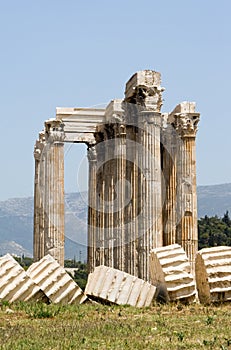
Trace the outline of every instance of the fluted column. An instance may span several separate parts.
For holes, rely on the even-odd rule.
[[[105,264],[105,257],[104,253],[105,245],[105,217],[104,212],[105,212],[104,208],[105,204],[105,184],[104,173],[105,151],[104,137],[102,129],[95,134],[96,141],[97,161],[96,184],[96,210],[97,208],[96,217],[96,236],[95,265],[97,266]]]
[[[96,259],[95,255],[96,247],[96,217],[97,213],[96,208],[97,204],[96,203],[96,183],[97,177],[96,179],[97,165],[97,157],[95,145],[90,147],[88,147],[88,151],[89,173],[88,197],[88,269],[89,273],[93,271],[96,264]]]
[[[125,259],[127,266],[127,271],[134,276],[138,276],[138,253],[139,231],[138,220],[139,222],[139,178],[138,155],[139,151],[138,150],[139,146],[138,139],[138,109],[136,104],[127,102],[123,102],[123,107],[125,112],[126,132],[126,180],[124,212],[125,216],[124,220],[127,238],[126,253],[127,258]]]
[[[171,245],[176,243],[176,132],[174,128],[170,124],[166,124],[162,129],[162,170],[163,174],[162,181],[163,212],[163,246]]]
[[[63,126],[61,122],[57,120],[50,120],[45,123],[47,144],[46,151],[45,150],[46,155],[45,198],[45,254],[49,254],[55,258],[61,265],[64,265],[64,137]]]
[[[143,125],[140,134],[140,140],[142,147],[142,153],[140,154],[141,174],[140,182],[141,192],[141,209],[140,224],[139,226],[141,235],[140,237],[139,258],[140,274],[145,280],[149,280],[149,268],[148,257],[151,249],[159,247],[163,245],[162,226],[162,207],[161,184],[161,165],[160,142],[160,129],[161,117],[160,113],[151,111],[143,111],[141,115],[143,118]]]
[[[197,215],[197,201],[196,178],[196,146],[195,141],[197,129],[197,125],[199,121],[199,113],[195,113],[195,104],[193,103],[186,102],[177,106],[173,112],[174,122],[174,126],[179,136],[177,142],[177,226],[176,239],[177,243],[182,245],[189,259],[193,273],[194,273],[195,263],[195,257],[198,247]]]
[[[33,236],[34,234],[33,247],[33,253],[34,261],[38,261],[43,256],[44,246],[44,224],[43,207],[44,179],[43,175],[45,170],[43,169],[44,163],[43,159],[44,157],[43,151],[44,147],[44,133],[39,133],[39,139],[36,141],[34,149],[35,166],[34,183],[34,231]]]
[[[162,226],[162,204],[161,181],[161,163],[160,140],[161,115],[160,111],[162,104],[162,91],[164,90],[160,85],[160,73],[148,70],[136,73],[128,82],[126,86],[126,102],[137,105],[137,110],[138,118],[137,122],[138,132],[138,139],[139,145],[137,145],[138,159],[139,166],[138,207],[139,216],[138,233],[138,276],[149,281],[149,254],[151,249],[162,246],[163,241]]]
[[[128,265],[129,263],[130,257],[127,250],[127,246],[129,242],[128,231],[126,230],[125,213],[125,208],[126,172],[126,129],[125,125],[117,123],[114,128],[115,128],[115,160],[115,167],[116,165],[115,177],[116,197],[115,204],[116,202],[115,215],[115,246],[115,250],[114,248],[115,256],[114,261],[115,268],[119,269],[126,272],[130,273]]]

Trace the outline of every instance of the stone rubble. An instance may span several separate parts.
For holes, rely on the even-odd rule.
[[[222,302],[231,300],[231,247],[222,246],[210,248],[205,248],[199,251],[196,256],[195,270],[196,276],[192,276],[189,260],[183,248],[176,244],[154,249],[150,251],[150,270],[151,284],[137,277],[116,269],[102,265],[95,268],[89,275],[84,293],[67,272],[52,256],[48,255],[31,265],[26,272],[10,254],[0,257],[0,301],[7,301],[11,302],[31,300],[64,304],[81,303],[89,299],[121,305],[129,305],[137,307],[151,306],[153,300],[191,302],[196,301],[197,291],[201,303]]]
[[[139,307],[143,307],[150,306],[154,297],[156,293],[156,287],[147,282],[129,274],[125,272],[119,270],[104,266],[99,266],[95,268],[93,273],[89,274],[88,281],[86,286],[85,293],[90,297],[92,297],[120,305],[129,305]]]
[[[231,247],[223,246],[219,246],[217,247],[209,248],[205,248],[199,251],[196,256],[196,265],[195,269],[196,273],[196,281],[198,290],[198,294],[200,302],[205,303],[225,301],[231,300]]]
[[[189,260],[185,252],[181,246],[177,244],[171,245],[151,250],[150,257],[150,269],[151,283],[156,286],[158,293],[157,297],[167,301],[176,301],[180,300],[186,302],[190,302],[195,300],[196,296],[196,286],[195,281],[193,276],[190,272],[190,267]]]
[[[41,291],[40,287],[29,277],[25,271],[20,265],[10,254],[7,254],[0,258],[0,301],[7,301],[11,303],[17,301],[27,301],[31,300],[40,301],[47,301],[45,294]]]
[[[47,255],[39,261],[32,264],[27,271],[28,276],[37,284],[49,299],[52,303],[61,303],[66,304],[81,303],[85,301],[86,297],[81,289],[70,276],[60,264],[50,255]]]

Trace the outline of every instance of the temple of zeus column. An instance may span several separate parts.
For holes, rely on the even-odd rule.
[[[34,154],[35,160],[34,205],[34,260],[38,260],[49,253],[63,266],[64,259],[64,143],[86,143],[89,166],[88,211],[88,268],[91,273],[97,265],[104,265],[116,268],[148,281],[149,277],[149,254],[151,249],[177,243],[185,249],[193,272],[198,239],[197,228],[196,161],[195,145],[197,128],[200,114],[195,111],[195,102],[181,102],[171,113],[161,113],[163,89],[161,85],[161,76],[159,72],[144,70],[134,74],[127,83],[123,100],[113,99],[106,108],[56,108],[56,118],[46,120],[44,128],[35,144]]]

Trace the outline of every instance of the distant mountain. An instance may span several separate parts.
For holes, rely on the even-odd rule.
[[[0,201],[0,255],[4,255],[8,252],[18,255],[32,256],[33,248],[33,198],[15,198],[4,201]],[[87,257],[87,192],[71,193],[66,194],[65,199],[65,257],[85,261]],[[204,186],[198,186],[198,217],[202,217],[205,215],[212,216],[214,215],[223,216],[227,209],[231,214],[231,183],[218,185]]]
[[[215,185],[205,186],[198,186],[197,194],[198,196],[198,217],[202,217],[206,215],[211,216],[217,215],[219,217],[223,216],[227,209],[231,215],[231,183],[226,184]]]
[[[33,197],[27,198],[15,198],[4,201],[0,201],[0,256],[9,253],[14,254],[19,256],[23,254],[26,256],[32,256],[33,252]],[[87,257],[87,192],[82,192],[80,193],[72,193],[66,194],[65,199],[65,258],[67,259],[76,257],[76,260],[86,261]]]

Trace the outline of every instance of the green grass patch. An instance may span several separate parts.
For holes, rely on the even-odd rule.
[[[231,319],[231,305],[227,303],[217,306],[204,306],[196,304],[180,307],[176,304],[160,305],[155,305],[149,308],[139,309],[126,306],[111,306],[92,304],[64,306],[29,303],[16,303],[11,305],[1,304],[0,311],[0,349],[28,350],[57,349],[116,349],[120,350],[127,349],[208,349],[231,349],[231,333],[230,329]]]

